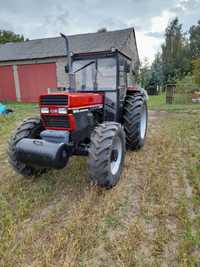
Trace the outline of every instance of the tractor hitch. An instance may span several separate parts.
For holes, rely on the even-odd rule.
[[[68,148],[66,144],[62,143],[54,143],[39,139],[34,139],[24,138],[18,142],[16,146],[16,159],[21,162],[27,165],[35,167],[50,168],[61,169],[65,167],[67,163],[69,157]]]

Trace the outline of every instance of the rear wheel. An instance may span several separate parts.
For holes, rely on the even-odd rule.
[[[9,141],[9,145],[8,150],[9,161],[11,165],[14,169],[15,171],[24,176],[40,175],[46,171],[46,169],[36,168],[27,165],[21,162],[16,159],[16,146],[19,141],[24,138],[33,138],[35,139],[40,138],[40,133],[43,129],[42,124],[39,118],[29,118],[25,120],[24,120],[14,132]]]
[[[138,94],[136,95],[128,95],[125,101],[124,113],[123,118],[124,129],[126,134],[126,140],[127,148],[131,149],[132,150],[136,150],[141,148],[144,146],[147,129],[148,115],[147,104],[145,99],[142,95]]]
[[[108,189],[114,187],[117,183],[119,179],[122,172],[125,154],[125,134],[123,129],[119,123],[111,122],[105,122],[95,128],[91,136],[91,142],[89,152],[89,158],[88,162],[89,168],[89,173],[92,180],[99,186],[104,187]]]

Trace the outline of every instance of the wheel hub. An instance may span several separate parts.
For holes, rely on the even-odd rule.
[[[116,150],[112,150],[111,159],[111,161],[117,161],[118,155],[118,151]]]
[[[144,106],[142,111],[140,125],[140,134],[142,139],[146,138],[145,137],[147,125],[147,111],[145,106]]]
[[[122,158],[122,142],[120,138],[118,136],[114,141],[112,150],[111,155],[111,171],[112,175],[115,175],[118,171],[119,170]]]

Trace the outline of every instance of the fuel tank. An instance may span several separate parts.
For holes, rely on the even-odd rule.
[[[68,157],[67,145],[63,143],[56,143],[48,142],[44,140],[24,138],[18,142],[16,146],[16,159],[21,162],[27,165],[36,167],[45,168],[51,168],[60,169],[65,167],[67,163],[69,156]]]

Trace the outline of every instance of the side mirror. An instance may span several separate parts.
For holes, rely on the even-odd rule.
[[[69,73],[69,65],[67,65],[69,64],[65,65],[65,72],[68,73]]]

